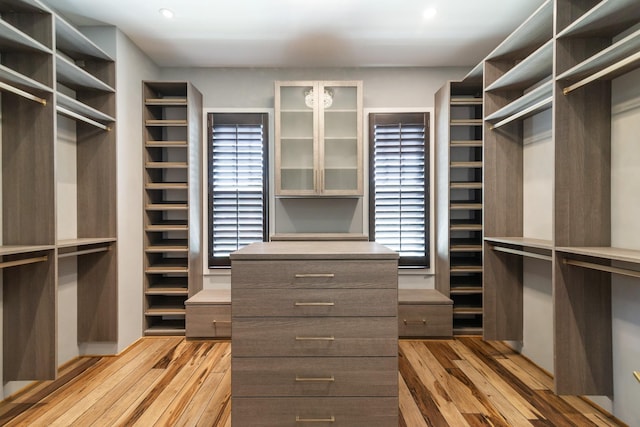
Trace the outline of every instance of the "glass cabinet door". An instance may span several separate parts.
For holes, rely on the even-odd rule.
[[[360,85],[356,82],[328,82],[320,86],[319,92],[323,94],[323,101],[319,102],[320,120],[321,157],[322,161],[321,187],[326,194],[349,195],[360,195],[362,191],[361,150],[361,108]]]
[[[288,82],[276,82],[275,89],[276,124],[276,172],[276,196],[362,196],[362,83],[355,81],[318,82],[312,81]]]
[[[317,117],[315,113],[317,103],[313,97],[314,85],[304,85],[284,86],[276,87],[276,95],[279,99],[279,125],[276,131],[276,136],[279,140],[279,150],[276,155],[279,156],[279,167],[276,172],[279,176],[279,189],[282,194],[314,194],[317,190],[317,156],[316,139]]]

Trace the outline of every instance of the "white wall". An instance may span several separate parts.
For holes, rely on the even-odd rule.
[[[162,78],[168,80],[189,80],[203,93],[205,110],[218,111],[225,108],[238,110],[253,109],[259,110],[272,109],[274,104],[274,81],[279,80],[363,80],[364,109],[378,111],[385,109],[392,111],[406,110],[424,111],[433,109],[435,92],[448,80],[463,78],[468,70],[461,68],[388,68],[359,68],[279,69],[275,68],[253,69],[245,68],[193,69],[171,68],[162,70]],[[282,200],[271,197],[271,214],[274,218],[270,232],[290,232],[301,227],[306,231],[332,229],[356,233],[368,233],[366,222],[368,203],[366,199],[326,199],[322,200],[294,199]],[[229,271],[207,270],[205,261],[205,288],[229,288]],[[400,276],[400,286],[409,288],[422,287],[433,288],[433,276],[428,274],[412,274]]]

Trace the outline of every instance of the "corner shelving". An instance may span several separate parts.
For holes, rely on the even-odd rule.
[[[188,82],[143,82],[144,135],[145,147],[144,166],[145,174],[144,257],[144,335],[183,335],[185,331],[185,300],[202,289],[202,272],[200,239],[201,221],[200,165],[196,160],[200,153],[202,95]]]

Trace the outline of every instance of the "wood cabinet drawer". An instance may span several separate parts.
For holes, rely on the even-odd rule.
[[[233,398],[233,427],[294,427],[307,426],[358,427],[398,427],[398,399],[393,397],[345,398],[320,398],[316,397],[302,398],[237,398]]]
[[[397,352],[397,317],[374,317],[360,318],[338,317],[314,318],[278,317],[270,318],[244,318],[233,316],[233,352],[236,357],[310,356],[395,356]]]
[[[397,289],[397,262],[393,260],[362,261],[358,260],[345,262],[320,260],[300,261],[233,261],[232,289],[284,288],[382,288]]]
[[[397,309],[397,291],[393,289],[360,289],[356,290],[348,289],[233,289],[233,296],[234,306],[233,315],[241,317],[284,316],[307,317],[324,316],[395,316]]]
[[[210,305],[201,304],[197,305],[186,305],[186,336],[189,338],[202,338],[231,337],[231,305]]]
[[[452,304],[446,304],[439,305],[433,304],[418,304],[404,305],[400,304],[398,314],[398,326],[399,336],[414,337],[420,336],[421,337],[452,336]]]
[[[243,358],[233,357],[232,396],[249,397],[308,396],[393,396],[398,390],[397,357],[369,357],[349,358],[327,357],[322,358],[312,357],[290,358]]]

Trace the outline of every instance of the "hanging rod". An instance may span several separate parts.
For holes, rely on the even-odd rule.
[[[634,373],[633,374],[637,381],[638,380],[640,383],[640,371],[634,371]]]
[[[47,101],[44,99],[36,96],[30,93],[0,81],[0,89],[2,89],[15,94],[21,96],[25,98],[39,103],[43,105],[43,106],[47,104]]]
[[[593,81],[605,76],[622,68],[640,59],[640,52],[636,52],[636,53],[613,64],[571,85],[564,88],[562,94],[567,95],[571,92]]]
[[[640,278],[640,271],[633,270],[629,269],[608,266],[594,263],[569,259],[563,259],[563,263],[565,264],[597,270],[607,272],[619,274],[637,278]]]
[[[492,246],[493,250],[496,251],[512,254],[530,257],[540,259],[547,261],[553,261],[551,256],[530,252],[514,249],[497,246]]]
[[[528,107],[517,113],[512,115],[509,117],[498,122],[490,127],[491,130],[498,128],[502,126],[525,116],[531,112],[535,111],[542,107],[546,104],[550,104],[552,101],[552,97],[548,97]]]
[[[92,125],[106,131],[110,131],[111,129],[110,127],[91,119],[76,113],[61,106],[57,106],[56,108],[59,113],[63,114],[76,119]]]
[[[104,252],[109,250],[109,247],[105,246],[103,247],[92,249],[82,250],[70,252],[62,253],[58,255],[58,258],[64,258],[77,256],[89,254],[96,253]]]
[[[0,262],[0,269],[5,268],[18,266],[30,264],[47,261],[48,260],[48,256],[40,256],[42,257],[37,257],[21,259],[12,261]]]

